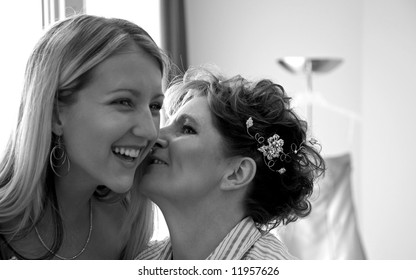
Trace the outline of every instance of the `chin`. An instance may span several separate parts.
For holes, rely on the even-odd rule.
[[[126,193],[131,189],[131,185],[127,186],[123,186],[117,185],[119,186],[113,186],[107,187],[111,190],[116,193],[121,194]]]

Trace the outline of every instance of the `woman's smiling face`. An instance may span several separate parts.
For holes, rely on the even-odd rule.
[[[179,202],[190,201],[197,202],[209,197],[209,193],[217,189],[223,177],[228,162],[223,153],[223,141],[219,133],[213,124],[212,117],[206,97],[195,97],[183,106],[169,121],[169,125],[161,129],[160,138],[157,143],[139,184],[143,192],[156,202],[162,199]]]
[[[103,185],[118,193],[128,192],[132,185],[136,169],[153,145],[159,133],[160,117],[160,111],[164,98],[161,84],[162,74],[155,60],[136,47],[134,50],[112,56],[101,63],[92,70],[92,78],[87,85],[76,93],[76,103],[60,109],[59,119],[62,125],[62,134],[65,146],[71,165],[69,176],[84,184]]]

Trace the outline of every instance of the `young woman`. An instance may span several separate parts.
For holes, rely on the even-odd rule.
[[[324,162],[315,146],[316,142],[306,136],[306,123],[298,118],[290,107],[289,99],[281,86],[266,80],[251,83],[239,76],[227,80],[204,69],[192,69],[167,90],[167,112],[169,117],[167,126],[161,129],[160,136],[143,172],[143,177],[139,183],[140,190],[159,206],[166,220],[170,234],[170,239],[154,243],[139,255],[137,259],[289,259],[293,258],[282,243],[268,231],[280,224],[286,224],[309,214],[311,210],[308,199],[312,192],[314,180],[324,172]]]
[[[17,126],[8,144],[6,152],[0,164],[0,258],[35,259],[132,259],[149,240],[152,232],[151,204],[131,188],[136,169],[155,142],[159,132],[160,110],[163,102],[162,81],[167,69],[167,59],[146,31],[134,24],[120,19],[110,19],[86,15],[79,15],[55,24],[40,40],[28,61]]]

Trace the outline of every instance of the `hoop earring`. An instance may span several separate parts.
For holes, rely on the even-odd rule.
[[[70,162],[65,151],[65,147],[61,138],[61,136],[58,136],[55,146],[52,149],[50,153],[50,165],[53,172],[54,172],[56,176],[61,177],[65,176],[69,173],[70,169]],[[67,172],[64,174],[59,174],[56,169],[62,167],[67,161]]]

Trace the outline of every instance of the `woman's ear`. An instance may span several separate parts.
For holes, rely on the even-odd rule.
[[[252,158],[248,157],[242,157],[234,160],[230,165],[229,170],[224,175],[221,186],[221,190],[234,190],[239,189],[248,185],[253,179],[256,173],[256,163]]]
[[[54,107],[52,119],[52,131],[55,135],[60,136],[63,134],[63,124],[61,120],[61,116],[60,112],[59,107],[56,103],[54,106]]]

